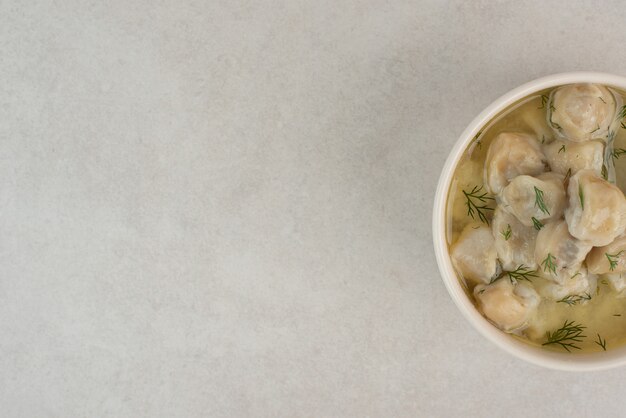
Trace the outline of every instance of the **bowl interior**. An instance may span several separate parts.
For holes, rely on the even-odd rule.
[[[446,203],[455,169],[469,144],[477,133],[498,114],[509,106],[529,95],[545,89],[572,83],[597,83],[626,90],[626,78],[610,74],[593,72],[573,72],[547,76],[527,83],[507,93],[496,100],[475,118],[461,135],[454,146],[443,168],[436,192],[433,213],[433,237],[436,256],[442,278],[454,302],[471,324],[484,336],[506,351],[526,361],[548,368],[573,371],[586,371],[612,368],[626,364],[626,346],[619,347],[606,352],[574,354],[553,352],[529,345],[506,334],[495,327],[479,313],[463,288],[452,265],[446,240]]]

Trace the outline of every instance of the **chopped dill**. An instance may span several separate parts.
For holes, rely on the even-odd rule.
[[[550,253],[548,253],[547,257],[542,261],[541,265],[543,268],[543,272],[549,271],[551,274],[556,275],[556,269],[557,267],[556,262],[556,258]]]
[[[615,254],[604,253],[607,258],[609,262],[610,267],[610,271],[614,271],[614,270],[617,266],[619,258],[624,252],[624,250],[623,250]]]
[[[584,210],[584,195],[583,191],[582,186],[583,185],[579,184],[579,188],[578,192],[579,198],[581,205],[581,209]]]
[[[570,295],[563,298],[557,301],[557,303],[564,303],[571,306],[583,302],[581,301],[586,301],[591,300],[591,296],[588,292],[583,295]]]
[[[620,111],[617,115],[616,120],[620,120],[626,117],[626,104],[624,107],[623,105]]]
[[[559,150],[558,153],[565,152],[566,147],[564,146],[566,145],[562,145]]]
[[[489,225],[485,210],[486,211],[492,211],[495,209],[488,206],[489,201],[494,201],[493,197],[489,196],[487,192],[482,192],[483,186],[474,186],[472,190],[469,192],[462,190],[466,200],[465,204],[468,209],[467,213],[473,220],[477,214],[479,220]]]
[[[531,218],[531,219],[533,223],[534,228],[539,231],[544,226],[543,223],[534,217]]]
[[[594,133],[600,130],[600,126],[598,124],[597,128],[590,132],[588,133]]]
[[[614,159],[618,159],[622,156],[620,155],[626,154],[626,149],[622,148],[615,148],[617,149],[613,149],[610,154],[613,158]]]
[[[549,101],[549,97],[546,95],[541,95],[541,106],[537,108],[539,109],[543,109]]]
[[[572,176],[572,172],[571,168],[568,168],[568,170],[563,181],[564,186],[567,186],[570,178]]]
[[[621,128],[626,129],[626,125],[622,122],[620,122]]]
[[[547,332],[546,335],[547,341],[541,345],[543,346],[555,344],[560,346],[570,353],[570,349],[579,349],[581,348],[575,344],[581,342],[586,336],[582,334],[585,327],[580,324],[573,323],[575,322],[566,320],[562,327],[552,332]]]
[[[598,99],[599,99],[604,103],[606,104],[605,100],[601,97],[598,97]]]
[[[544,199],[544,192],[540,189],[539,189],[535,186],[534,185],[535,196],[536,198],[535,203],[535,207],[537,207],[545,214],[550,215],[550,213],[546,206]]]
[[[608,180],[608,171],[607,166],[603,163],[601,170],[601,175],[604,180]]]
[[[507,226],[506,230],[500,232],[503,236],[505,240],[506,241],[508,241],[510,239],[512,232],[512,230],[510,224],[507,224]]]
[[[522,280],[531,281],[530,278],[534,278],[539,277],[534,269],[533,271],[521,263],[515,270],[507,273],[508,276],[511,283],[515,284],[517,280]]]
[[[598,341],[594,341],[595,343],[601,347],[602,347],[603,350],[606,351],[606,339],[602,339],[599,333],[597,334],[598,338]]]

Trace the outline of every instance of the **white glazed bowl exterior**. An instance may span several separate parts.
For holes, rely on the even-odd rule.
[[[613,368],[626,364],[626,346],[600,353],[573,354],[553,352],[526,344],[500,331],[480,314],[466,294],[452,266],[446,239],[446,201],[455,169],[468,145],[477,133],[495,116],[510,105],[533,93],[556,86],[575,83],[598,83],[626,90],[626,78],[610,74],[594,72],[569,72],[547,76],[527,83],[505,94],[496,100],[474,119],[460,136],[445,163],[436,190],[433,213],[433,239],[437,262],[443,280],[451,297],[466,319],[486,338],[504,350],[521,359],[547,368],[571,371],[592,371]]]

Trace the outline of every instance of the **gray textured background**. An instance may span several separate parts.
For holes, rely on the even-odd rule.
[[[5,417],[386,416],[568,416],[624,416],[624,370],[577,375],[540,369],[517,360],[493,346],[471,329],[452,303],[438,275],[431,243],[431,206],[437,178],[446,155],[465,125],[493,99],[525,81],[555,72],[589,69],[626,75],[622,2],[466,1],[186,1],[38,2],[0,1],[0,407]]]

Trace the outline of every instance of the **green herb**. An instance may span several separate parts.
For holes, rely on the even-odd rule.
[[[533,223],[534,228],[539,231],[544,225],[539,220],[534,217],[531,218],[531,219]]]
[[[482,192],[483,186],[474,186],[470,192],[463,190],[463,193],[466,199],[466,205],[468,209],[467,214],[474,220],[476,214],[480,220],[488,225],[489,223],[485,211],[493,211],[494,209],[486,205],[495,198],[489,196],[487,192]]]
[[[606,351],[606,339],[603,340],[600,335],[601,334],[597,334],[598,338],[598,341],[594,341],[595,343],[601,347],[602,347],[603,350]]]
[[[547,341],[541,345],[545,346],[553,344],[559,345],[570,353],[570,349],[579,349],[581,348],[575,344],[581,342],[586,336],[582,334],[585,327],[579,324],[575,324],[573,320],[568,322],[566,319],[562,327],[552,332],[553,333],[547,332],[546,335]]]
[[[480,148],[479,149],[482,147],[482,143],[479,139],[483,132],[483,130],[480,130],[474,137],[472,141],[473,142],[475,143],[476,147]]]
[[[610,271],[613,271],[616,267],[617,266],[619,257],[624,253],[624,250],[623,250],[615,254],[613,254],[605,253],[610,265]]]
[[[546,108],[545,107],[545,106],[549,101],[549,97],[546,95],[541,95],[541,106],[537,108],[540,109]]]
[[[594,133],[598,131],[599,129],[600,131],[600,127],[598,124],[597,128],[590,132],[588,133]]]
[[[506,242],[507,241],[510,239],[512,232],[510,224],[507,224],[507,229],[505,230],[500,232],[503,236]]]
[[[603,163],[601,170],[601,175],[604,180],[608,180],[608,171],[607,166]]]
[[[577,273],[570,277],[570,280],[579,275],[581,275],[580,271],[577,272]]]
[[[559,150],[558,153],[565,152],[565,145],[562,145]]]
[[[540,189],[538,189],[535,185],[534,188],[536,198],[535,203],[535,207],[538,207],[541,211],[542,212],[548,215],[550,215],[550,213],[546,206],[544,199],[544,192]]]
[[[534,278],[538,277],[538,276],[535,270],[532,270],[526,267],[525,265],[521,264],[513,271],[507,273],[508,276],[511,283],[516,283],[517,280],[522,280],[531,281],[530,278]]]
[[[601,280],[601,283],[605,285],[609,285],[608,284],[607,280]]]
[[[570,295],[561,299],[556,302],[559,303],[564,303],[571,306],[583,302],[581,301],[586,301],[591,300],[591,294],[590,296],[588,292],[583,295]]]
[[[581,205],[581,209],[584,210],[584,195],[583,191],[582,186],[583,185],[579,184],[579,190],[578,192]]]
[[[613,150],[612,150],[610,155],[614,158],[612,159],[619,159],[621,155],[626,154],[626,149],[622,148],[617,148]]]
[[[541,144],[544,144],[545,142],[545,137],[543,134],[542,137]]]
[[[602,97],[598,97],[602,102],[606,104],[606,103],[603,98],[602,100]]]
[[[556,275],[556,258],[550,253],[548,253],[547,257],[542,261],[541,265],[543,268],[543,272],[549,271],[551,274]]]
[[[568,170],[563,181],[564,186],[566,186],[567,185],[570,178],[572,174],[572,172],[571,168],[568,168]]]
[[[620,122],[621,128],[626,129],[626,125],[622,122]]]
[[[626,105],[622,107],[620,111],[617,115],[616,120],[620,120],[626,117]]]

